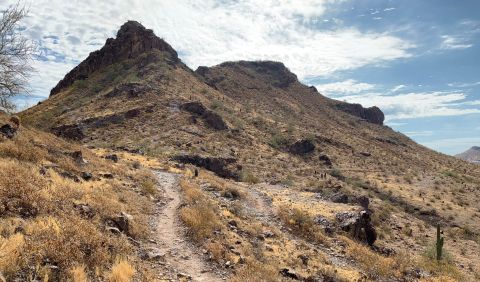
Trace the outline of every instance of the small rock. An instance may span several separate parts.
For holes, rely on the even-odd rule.
[[[112,154],[105,156],[105,159],[107,159],[111,160],[116,163],[117,163],[119,159],[117,155],[115,154]]]
[[[285,277],[290,278],[295,280],[299,280],[299,276],[292,270],[288,268],[283,268],[278,272]]]
[[[93,177],[91,173],[89,172],[82,172],[81,175],[82,178],[87,181],[91,180]]]

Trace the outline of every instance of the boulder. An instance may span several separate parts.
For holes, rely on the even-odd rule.
[[[121,212],[120,215],[117,216],[111,219],[111,221],[116,225],[112,227],[114,227],[118,228],[119,231],[126,234],[129,234],[130,230],[130,223],[133,219],[133,216],[130,215],[124,212]]]
[[[366,243],[370,245],[373,245],[377,238],[377,234],[375,229],[371,222],[370,214],[368,211],[354,212],[346,211],[348,212],[340,212],[336,214],[336,220],[341,230],[342,230],[348,233],[355,239]]]
[[[202,116],[206,123],[208,125],[212,128],[218,130],[224,130],[228,129],[228,127],[220,115],[211,111],[206,111]]]
[[[67,153],[76,163],[76,164],[81,165],[85,165],[83,164],[89,163],[83,158],[83,154],[82,151],[73,151],[75,152]]]
[[[79,124],[70,124],[68,125],[63,125],[52,128],[52,132],[56,135],[67,139],[76,140],[81,140],[85,138],[86,137],[83,131],[83,130]]]
[[[300,140],[290,145],[288,149],[290,153],[300,155],[304,155],[313,152],[315,149],[315,145],[309,140]]]
[[[89,172],[82,172],[81,175],[82,179],[85,179],[83,180],[88,181],[92,179],[93,177],[93,175]]]
[[[17,129],[18,128],[11,126],[13,125],[8,124],[4,124],[4,125],[0,127],[0,133],[4,136],[9,139],[11,139],[16,135]]]
[[[139,116],[141,112],[140,109],[133,109],[129,110],[124,114],[125,118],[129,119]]]

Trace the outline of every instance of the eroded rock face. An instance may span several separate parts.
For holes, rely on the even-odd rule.
[[[374,106],[369,108],[365,108],[361,105],[359,104],[341,103],[336,105],[337,109],[363,119],[371,123],[382,125],[385,118],[384,114],[383,113],[378,107]]]
[[[110,98],[126,94],[127,96],[131,98],[138,97],[143,93],[144,93],[151,88],[147,86],[139,83],[125,83],[117,86],[111,91],[105,95],[105,97]]]
[[[312,152],[315,150],[315,146],[311,141],[307,140],[300,140],[290,145],[288,149],[290,153],[300,155],[304,155]]]
[[[239,180],[240,176],[239,167],[236,163],[236,158],[207,157],[197,155],[179,155],[172,158],[175,161],[186,164],[191,164],[200,167],[204,168],[213,172],[219,176],[224,178],[228,178],[236,180]]]
[[[375,229],[371,221],[370,213],[367,211],[360,211],[359,213],[353,212],[341,212],[336,214],[336,219],[339,226],[342,230],[350,234],[354,239],[368,243],[369,245],[373,245],[377,238],[377,234]]]
[[[206,112],[206,108],[204,107],[202,103],[198,102],[189,102],[182,104],[180,107],[181,109],[198,115],[202,115]]]
[[[115,39],[111,38],[107,39],[106,43],[100,50],[93,52],[80,64],[72,70],[51,90],[50,95],[54,95],[59,92],[64,88],[70,86],[74,81],[87,79],[90,74],[104,67],[124,59],[129,59],[134,58],[145,52],[155,49],[165,52],[170,55],[170,60],[175,63],[179,61],[176,51],[167,43],[155,35],[152,30],[146,28],[136,21],[129,21],[122,25]]]

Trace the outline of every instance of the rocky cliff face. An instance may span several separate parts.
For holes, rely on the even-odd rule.
[[[337,109],[366,120],[367,121],[371,123],[382,125],[384,121],[385,117],[383,113],[379,108],[375,106],[368,108],[364,108],[362,105],[358,104],[341,103],[336,105]]]
[[[129,21],[122,25],[115,39],[111,38],[107,39],[105,44],[100,50],[90,53],[86,59],[71,71],[51,90],[50,95],[54,95],[72,84],[77,80],[84,80],[92,73],[106,66],[122,60],[134,58],[148,51],[155,49],[167,53],[166,59],[173,63],[179,62],[177,52],[166,42],[155,35],[152,30],[146,28],[136,21]]]

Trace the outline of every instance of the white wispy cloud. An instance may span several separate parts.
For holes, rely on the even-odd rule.
[[[480,81],[476,81],[478,82],[461,83],[448,83],[448,86],[453,87],[457,87],[461,88],[468,87],[476,86],[480,85]]]
[[[403,133],[411,137],[424,137],[433,135],[435,133],[432,131],[407,131]]]
[[[398,85],[396,86],[389,91],[392,92],[398,92],[400,90],[405,88],[407,86],[403,85]]]
[[[388,33],[364,32],[352,27],[338,27],[328,30],[321,30],[308,24],[326,18],[326,12],[336,5],[333,0],[318,0],[296,1],[291,0],[241,1],[230,1],[148,0],[138,1],[88,0],[82,1],[38,0],[31,3],[30,14],[24,24],[28,35],[39,42],[44,54],[42,66],[54,61],[65,66],[56,65],[60,71],[45,68],[51,73],[40,71],[49,78],[41,78],[41,85],[32,87],[42,91],[36,94],[47,95],[50,88],[54,86],[68,68],[84,59],[91,52],[102,46],[108,37],[113,37],[121,24],[129,19],[138,20],[145,26],[154,30],[157,35],[164,38],[178,51],[183,61],[193,68],[202,65],[212,65],[231,60],[252,60],[265,59],[282,61],[302,79],[312,77],[327,77],[339,71],[355,69],[367,65],[382,63],[411,56],[411,48],[416,47],[410,42]],[[16,3],[16,0],[0,0],[1,5]]]
[[[434,92],[403,93],[396,95],[389,95],[381,93],[367,93],[340,97],[342,99],[354,103],[359,103],[365,106],[372,106],[376,105],[382,109],[386,115],[386,120],[412,119],[411,118],[442,116],[453,116],[469,114],[480,113],[480,108],[476,107],[465,107],[467,96],[465,93],[454,91],[438,91]]]
[[[463,38],[461,38],[450,35],[443,35],[442,37],[441,35],[442,41],[440,48],[443,49],[451,50],[458,49],[465,49],[469,48],[473,46],[474,45],[469,43]]]
[[[343,81],[331,83],[315,85],[315,86],[319,92],[325,95],[340,95],[349,94],[360,93],[367,90],[371,90],[375,88],[376,85],[357,81],[352,79],[348,79]]]

